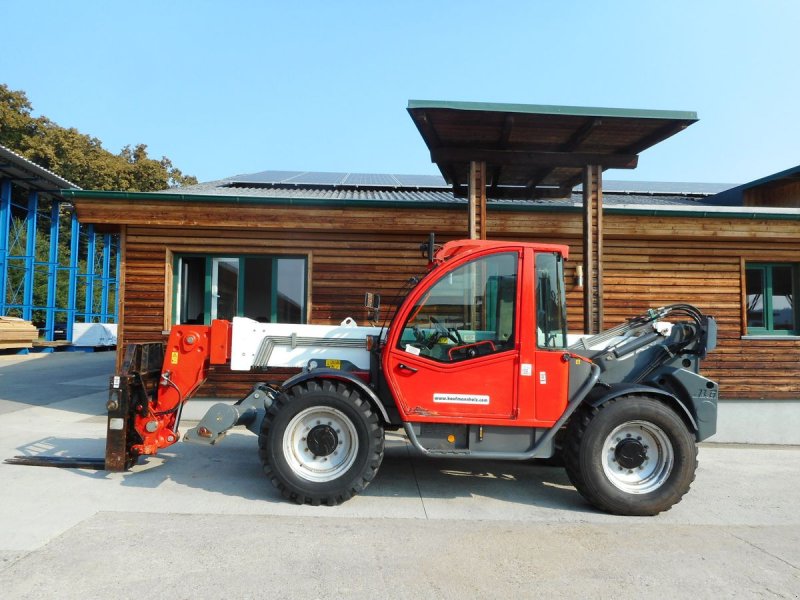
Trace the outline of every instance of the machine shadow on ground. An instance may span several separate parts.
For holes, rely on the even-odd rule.
[[[563,469],[530,461],[469,461],[454,459],[436,459],[423,456],[410,449],[403,438],[388,440],[384,461],[375,479],[361,495],[372,498],[418,498],[422,501],[487,498],[502,502],[582,512],[597,512],[584,502],[569,482]],[[256,437],[248,433],[238,433],[229,436],[216,446],[205,446],[181,442],[153,457],[142,458],[129,472],[121,473],[71,469],[76,475],[97,480],[120,480],[123,487],[155,489],[169,483],[223,495],[273,503],[287,502],[264,475],[258,454]],[[48,437],[19,448],[21,455],[83,456],[103,456],[104,439],[60,439]]]
[[[597,512],[586,504],[569,481],[563,468],[543,465],[536,461],[506,461],[443,459],[427,457],[410,450],[406,452],[387,452],[383,465],[372,486],[365,491],[365,495],[393,495],[395,474],[410,470],[418,486],[415,495],[420,496],[425,500],[447,500],[478,497],[515,504],[582,512]]]
[[[48,436],[17,447],[15,456],[33,457],[86,458],[103,458],[105,451],[105,438],[61,438],[53,436]],[[0,460],[12,458],[11,456],[1,456]],[[90,471],[80,470],[81,475]],[[25,466],[23,468],[35,468]]]

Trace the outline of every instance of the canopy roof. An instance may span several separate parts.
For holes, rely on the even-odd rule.
[[[56,195],[60,195],[60,189],[80,189],[77,185],[69,181],[25,158],[7,147],[0,145],[0,178],[6,178],[25,188]]]
[[[409,100],[408,110],[431,153],[431,157],[456,195],[467,195],[470,161],[486,161],[488,171],[487,186],[490,197],[517,198],[566,197],[582,179],[584,166],[597,164],[604,169],[613,168],[633,169],[637,166],[639,153],[682,130],[698,120],[695,112],[463,102]]]

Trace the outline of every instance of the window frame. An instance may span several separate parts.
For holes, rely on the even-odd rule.
[[[742,260],[742,298],[743,336],[770,336],[783,337],[800,335],[800,316],[796,307],[793,307],[793,326],[792,330],[780,329],[774,329],[773,298],[773,269],[777,267],[790,268],[792,276],[792,293],[795,298],[800,287],[800,263],[786,262],[767,262]],[[764,327],[751,327],[747,321],[748,292],[747,287],[747,271],[758,269],[764,272],[764,292],[763,297]]]
[[[536,275],[534,287],[535,303],[535,322],[536,332],[535,336],[537,348],[541,350],[560,351],[566,350],[569,345],[568,340],[568,329],[567,308],[566,289],[564,273],[564,258],[559,252],[536,252],[534,258],[535,271]],[[547,317],[546,307],[540,312],[540,280],[539,276],[541,268],[539,261],[540,257],[544,258],[551,257],[555,258],[556,271],[553,279],[558,286],[557,299],[559,312],[558,317],[564,327],[559,332],[562,345],[549,346],[546,342],[547,338],[552,332],[541,328],[540,318]],[[539,330],[545,335],[545,344],[540,343]]]
[[[428,353],[420,353],[419,356],[439,365],[460,365],[465,362],[489,357],[493,357],[517,350],[519,335],[519,314],[521,299],[521,278],[523,271],[521,254],[513,249],[503,252],[480,255],[465,261],[440,275],[436,280],[431,283],[422,295],[418,298],[399,329],[402,333],[397,337],[396,349],[407,351],[409,341],[405,339],[403,332],[408,329],[409,323],[416,318],[423,308],[427,306],[433,290],[446,279],[458,271],[472,265],[501,256],[509,256],[514,258],[514,284],[511,336],[503,343],[510,344],[511,348],[496,349],[490,352],[456,358],[449,358],[438,357]],[[467,342],[460,346],[456,345],[454,347],[467,348],[465,347],[480,345],[480,339],[475,341]],[[484,291],[488,286],[488,276],[484,282]],[[484,309],[491,303],[487,301]]]
[[[300,324],[307,324],[309,319],[311,293],[310,266],[310,254],[294,254],[223,252],[215,253],[193,252],[176,252],[172,251],[171,258],[172,274],[170,296],[172,304],[171,311],[171,325],[177,324],[180,301],[179,295],[181,290],[181,260],[185,258],[204,258],[203,325],[210,325],[211,320],[213,264],[214,259],[234,259],[238,261],[239,267],[239,274],[237,288],[236,317],[244,317],[244,296],[246,273],[244,260],[255,258],[268,259],[272,260],[270,294],[270,323],[277,323],[278,304],[277,283],[278,274],[277,261],[281,259],[295,259],[303,261],[304,290]]]

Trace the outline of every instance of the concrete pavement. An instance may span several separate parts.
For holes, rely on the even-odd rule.
[[[96,353],[66,352],[56,354],[0,355],[0,415],[27,408],[33,405],[42,406],[69,399],[86,395],[108,386],[108,377],[114,370],[115,352],[105,351]]]
[[[411,452],[403,436],[391,433],[382,470],[364,494],[338,507],[297,506],[284,501],[262,475],[253,434],[238,430],[214,448],[180,443],[125,474],[0,465],[0,587],[7,598],[208,597],[311,598],[334,597],[446,598],[484,596],[494,598],[546,596],[580,598],[655,597],[799,597],[800,585],[800,448],[703,445],[694,489],[672,510],[653,518],[616,517],[597,512],[582,500],[559,468],[527,463],[427,459]],[[24,361],[0,357],[0,401],[14,401],[14,409],[0,414],[0,457],[31,453],[103,456],[106,388],[112,360],[83,355],[95,368],[87,373],[58,354]],[[35,400],[25,407],[20,364],[32,369],[24,376],[34,389],[45,381],[63,391],[75,374],[82,394],[43,403]]]

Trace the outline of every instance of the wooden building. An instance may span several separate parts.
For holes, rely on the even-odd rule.
[[[652,307],[685,301],[718,318],[719,346],[705,364],[705,374],[720,381],[721,399],[718,441],[800,443],[793,421],[800,407],[800,324],[793,303],[800,279],[800,210],[781,197],[772,206],[768,190],[761,193],[758,206],[746,200],[754,190],[716,194],[721,189],[695,184],[603,186],[598,167],[594,179],[583,177],[583,190],[563,198],[514,196],[491,185],[498,176],[484,165],[483,203],[476,205],[470,189],[458,190],[454,181],[476,176],[474,171],[445,178],[365,174],[264,172],[162,193],[66,191],[82,222],[121,234],[120,344],[162,339],[173,323],[202,322],[239,315],[270,321],[334,324],[349,316],[364,323],[363,292],[380,292],[387,310],[412,276],[424,273],[427,264],[418,247],[434,231],[439,241],[461,238],[478,227],[487,238],[565,243],[572,249],[566,276],[571,331],[582,332],[593,319],[604,329]],[[230,374],[221,369],[208,378],[205,395],[237,395],[245,391],[249,382],[265,379],[265,374]],[[594,284],[578,276],[594,253]],[[761,184],[783,191],[777,179],[795,176],[785,173]],[[587,187],[591,188],[594,202],[587,213]],[[578,165],[578,173],[592,173],[588,165]]]

